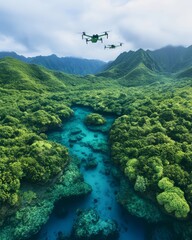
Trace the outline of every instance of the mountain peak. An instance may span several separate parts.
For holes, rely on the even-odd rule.
[[[119,78],[124,76],[128,74],[131,71],[140,66],[141,66],[141,62],[148,70],[157,72],[161,70],[157,63],[155,62],[147,52],[142,49],[138,49],[138,50],[134,52],[135,51],[124,52],[118,56],[116,60],[109,65],[105,72],[100,74],[104,76],[106,71],[107,75],[110,74],[111,77],[117,77]]]
[[[145,51],[141,48],[140,48],[135,52],[138,53],[145,53]]]

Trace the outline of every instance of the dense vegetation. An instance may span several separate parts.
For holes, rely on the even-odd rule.
[[[106,123],[106,122],[105,118],[100,115],[101,114],[95,113],[90,113],[92,114],[88,114],[86,117],[84,121],[86,125],[102,125]]]
[[[65,84],[54,77],[52,79],[52,73],[33,65],[22,64],[21,62],[9,58],[7,59],[2,59],[0,63],[1,72],[0,77],[0,164],[0,200],[1,210],[0,221],[5,218],[7,211],[5,208],[9,209],[9,205],[15,207],[20,205],[21,195],[21,190],[23,183],[45,184],[51,182],[55,176],[62,171],[69,160],[68,150],[59,144],[47,141],[45,133],[49,130],[57,128],[61,126],[63,120],[71,116],[74,112],[64,102],[48,98],[48,91],[51,87],[53,93],[59,89],[65,89]],[[46,80],[43,81],[43,73]]]
[[[28,99],[29,95],[21,92],[0,89],[1,99],[0,113],[1,111],[0,126],[0,160],[1,158],[0,173],[0,201],[9,203],[14,206],[18,201],[18,191],[20,187],[20,182],[23,181],[33,182],[42,184],[47,182],[60,172],[68,161],[68,154],[67,149],[56,143],[48,142],[44,133],[47,130],[57,127],[62,124],[62,119],[69,117],[73,112],[66,105],[53,101],[48,100],[34,93],[30,95],[30,99]]]
[[[145,56],[141,50],[142,61],[135,60],[135,65],[126,72],[126,78],[122,75],[124,70],[122,68],[119,76],[116,71],[116,77],[112,79],[108,77],[120,67],[116,65],[101,76],[89,75],[85,77],[78,77],[48,70],[34,65],[29,65],[10,58],[0,60],[0,187],[0,224],[8,213],[5,209],[15,209],[20,207],[22,196],[22,186],[29,184],[50,184],[64,168],[69,161],[67,149],[59,144],[48,141],[46,132],[61,127],[63,121],[72,115],[71,105],[76,104],[93,107],[94,112],[114,113],[117,118],[111,130],[110,137],[112,159],[121,168],[123,173],[131,183],[136,192],[145,198],[149,198],[167,214],[180,219],[191,218],[192,200],[192,97],[192,78],[190,68],[184,69],[180,72],[173,75],[158,74],[158,66],[153,67],[151,57]],[[123,65],[124,57],[120,57],[118,64]],[[139,81],[137,78],[139,70]]]
[[[182,86],[179,82],[174,82],[163,92],[163,86],[156,92],[149,95],[145,92],[145,96],[141,95],[131,104],[129,104],[129,108],[124,110],[124,115],[118,118],[114,124],[110,135],[112,147],[112,156],[115,162],[120,165],[125,174],[133,184],[136,191],[146,195],[150,198],[156,199],[160,205],[163,205],[166,211],[178,217],[186,217],[192,206],[192,191],[191,193],[192,179],[192,125],[191,121],[192,117],[192,109],[191,80],[185,82],[186,86]]]

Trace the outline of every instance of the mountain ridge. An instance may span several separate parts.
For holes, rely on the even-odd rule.
[[[8,54],[12,57],[29,64],[36,64],[45,67],[54,71],[59,71],[72,74],[79,75],[83,75],[96,74],[95,77],[102,77],[106,79],[112,79],[118,81],[121,85],[129,87],[150,84],[156,81],[160,81],[164,78],[175,78],[179,79],[192,77],[192,73],[191,69],[192,65],[192,46],[187,47],[180,46],[176,47],[170,46],[166,46],[166,47],[152,51],[148,50],[139,49],[135,51],[122,52],[114,61],[108,63],[103,63],[102,61],[96,60],[81,59],[69,57],[58,58],[57,56],[53,54],[49,56],[39,56],[30,58],[26,58],[23,56],[18,55],[14,52],[0,52],[0,58]],[[92,72],[96,64],[98,68],[98,62],[100,65],[100,71],[96,73]],[[90,73],[87,72],[89,68],[92,69]],[[54,77],[60,73],[54,73]],[[67,66],[67,69],[63,68]],[[81,74],[77,73],[81,72]]]
[[[14,52],[0,52],[0,58],[8,57],[12,57],[16,59],[20,60],[26,63],[40,65],[52,70],[61,71],[66,73],[80,75],[95,74],[98,72],[102,71],[105,66],[107,63],[100,60],[71,57],[58,57],[58,56],[54,54],[46,56],[26,57],[18,54]]]
[[[166,46],[166,47],[153,51],[147,50],[147,51],[151,56],[161,67],[164,72],[174,73],[179,71],[184,68],[190,67],[192,64],[192,46],[187,47],[179,46],[176,47],[172,46]]]
[[[97,76],[101,76],[107,78],[118,79],[118,81],[122,83],[126,86],[134,86],[150,84],[157,80],[166,77],[173,77],[177,76],[177,78],[192,77],[192,73],[191,70],[187,70],[192,67],[192,46],[187,48],[180,46],[179,47],[167,46],[167,47],[153,51],[140,49],[136,51],[123,52],[111,63],[107,65],[107,66],[103,72],[97,74]]]

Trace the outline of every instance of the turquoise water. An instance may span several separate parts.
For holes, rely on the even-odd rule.
[[[74,116],[68,121],[63,124],[63,130],[59,132],[54,132],[49,135],[49,139],[55,141],[59,142],[69,148],[70,154],[75,155],[81,160],[81,171],[84,177],[84,180],[92,186],[93,190],[91,194],[81,199],[75,199],[68,201],[60,201],[56,206],[55,212],[52,213],[48,222],[42,229],[38,237],[39,240],[55,240],[58,232],[62,232],[66,235],[70,234],[74,220],[76,216],[76,210],[79,208],[84,209],[91,208],[95,208],[98,212],[101,218],[106,219],[112,219],[116,221],[120,229],[120,240],[144,240],[145,231],[144,228],[144,224],[139,220],[132,216],[128,215],[116,201],[116,196],[118,188],[118,184],[111,174],[111,164],[108,146],[108,132],[114,120],[114,116],[105,116],[107,122],[105,126],[98,131],[94,130],[89,130],[83,123],[85,116],[91,112],[91,109],[79,107],[74,107]],[[86,169],[86,163],[88,158],[97,162],[97,167],[93,169]],[[66,213],[59,217],[58,215],[63,211]]]

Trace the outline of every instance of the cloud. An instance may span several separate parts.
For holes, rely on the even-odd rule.
[[[190,10],[192,7],[192,2],[187,0],[182,1],[174,0],[161,1],[147,0],[144,1],[140,0],[136,0],[135,2],[131,2],[124,13],[124,17],[120,25],[121,32],[127,41],[133,42],[136,48],[142,47],[143,48],[150,48],[152,49],[164,46],[169,44],[176,45],[191,45],[191,40],[192,32],[190,26],[190,22],[192,22],[192,15],[190,14]],[[127,15],[129,16],[127,19]]]
[[[189,0],[128,0],[99,0],[95,1],[85,0],[78,1],[74,0],[27,0],[7,0],[0,3],[0,20],[1,24],[0,29],[0,50],[10,50],[27,56],[55,54],[59,56],[72,56],[86,58],[97,58],[107,61],[115,58],[123,51],[135,50],[139,48],[150,49],[154,49],[162,47],[169,44],[176,45],[183,45],[187,46],[191,45],[192,33],[191,23],[192,19],[191,8],[192,10],[192,2]],[[90,34],[99,33],[110,30],[109,39],[105,39],[105,43],[91,43],[87,44],[81,38],[80,32],[85,31]],[[124,42],[125,43],[122,48],[104,51],[104,44]]]
[[[17,42],[13,39],[11,37],[7,37],[3,35],[0,35],[0,51],[13,51],[14,48],[14,51],[20,52],[24,52],[26,51],[26,47],[23,45]]]

